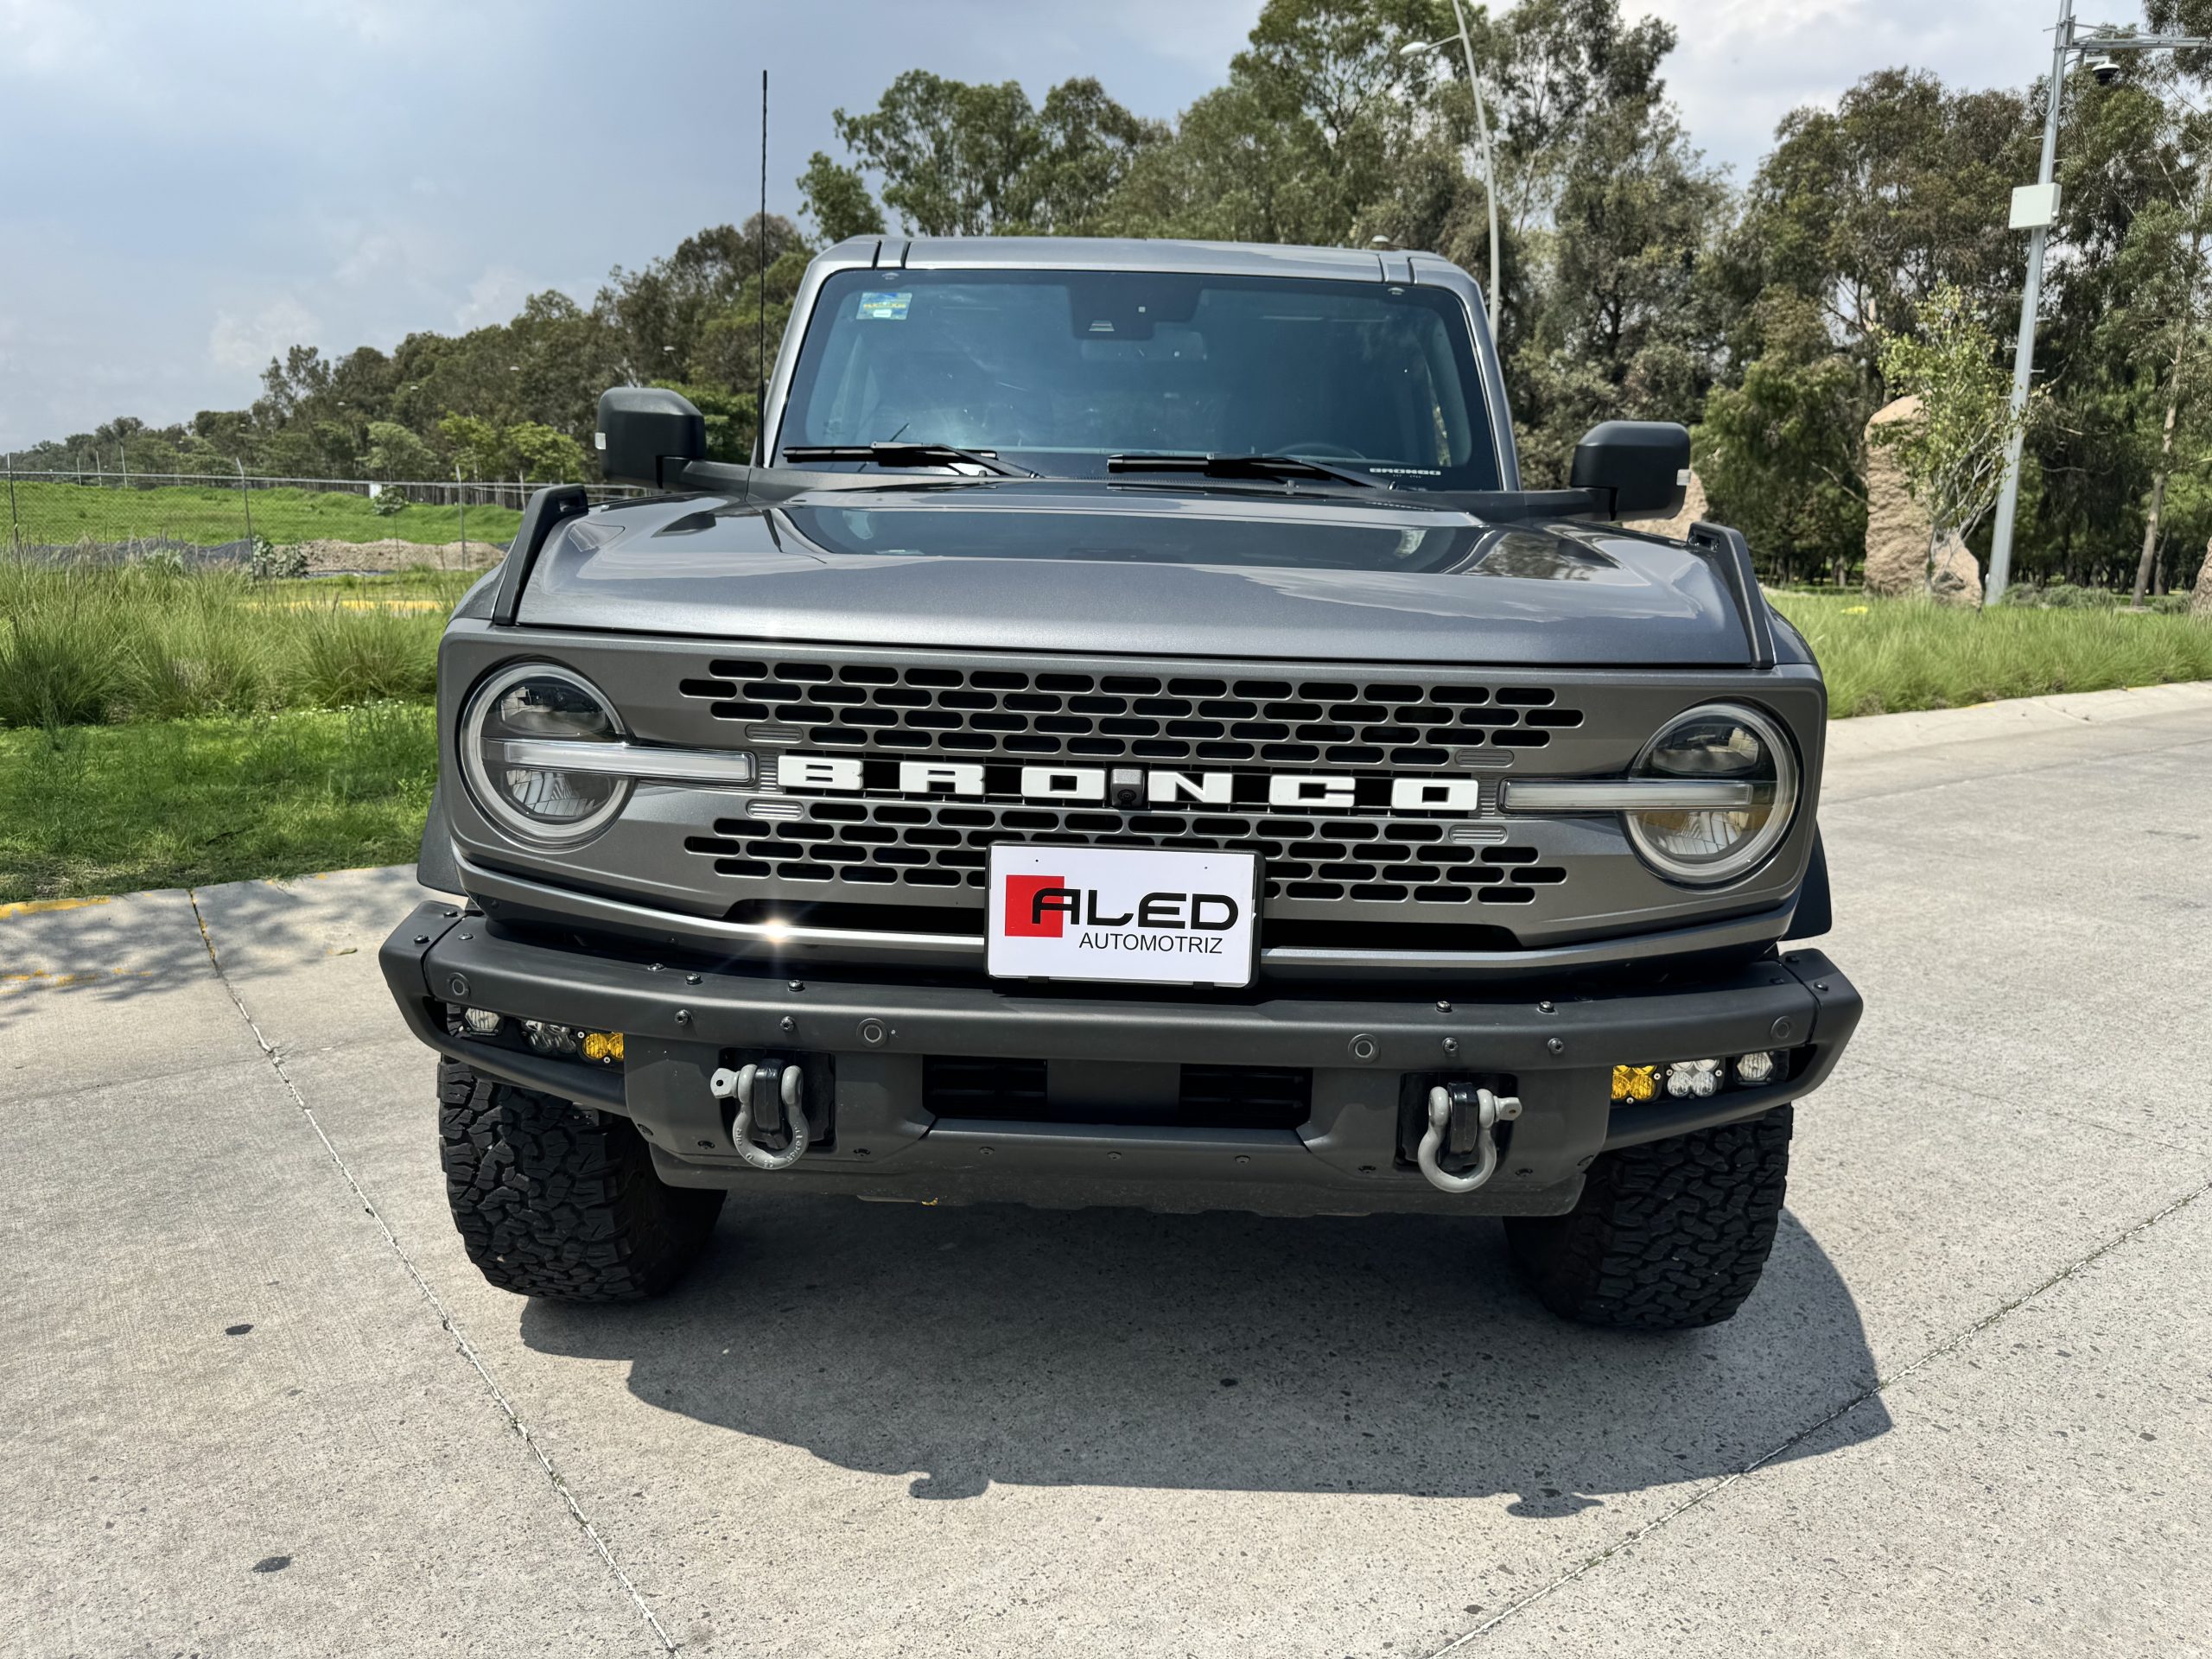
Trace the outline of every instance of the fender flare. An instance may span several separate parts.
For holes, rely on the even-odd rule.
[[[1800,887],[1796,906],[1789,927],[1783,937],[1786,941],[1817,938],[1828,932],[1834,924],[1829,874],[1822,838],[1817,830],[1807,874]]]

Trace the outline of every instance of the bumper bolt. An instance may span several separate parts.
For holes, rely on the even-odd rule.
[[[691,1021],[691,1015],[690,1010],[678,1008],[675,1014],[676,1022],[680,1025],[686,1026],[690,1025]]]
[[[1555,1012],[1554,1004],[1549,1000],[1539,1001],[1537,1007],[1539,1012],[1548,1014]]]
[[[861,1022],[859,1028],[859,1033],[863,1042],[871,1046],[880,1045],[886,1039],[886,1030],[881,1021],[868,1018]]]
[[[471,931],[462,931],[458,935],[459,939],[463,942],[472,942],[475,937]]]
[[[423,934],[413,936],[413,942],[417,944],[421,944],[429,943],[429,936]]]
[[[1548,1052],[1554,1055],[1562,1054],[1565,1046],[1563,1041],[1556,1037],[1547,1039],[1547,1047]]]
[[[806,988],[804,982],[797,980],[788,981],[788,989],[793,993],[803,993]]]
[[[686,977],[686,982],[696,986],[701,982],[701,976],[695,974],[688,974]]]
[[[788,1034],[796,1031],[796,1021],[789,1016],[785,1016],[779,1021],[779,1028]]]
[[[1457,1054],[1459,1045],[1455,1038],[1447,1037],[1442,1039],[1441,1046],[1446,1054]]]
[[[1447,1014],[1452,1012],[1452,1004],[1447,1001],[1439,1000],[1435,1005],[1437,1012]]]

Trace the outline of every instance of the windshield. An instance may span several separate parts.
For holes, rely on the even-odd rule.
[[[984,450],[1042,474],[1103,478],[1109,456],[1134,454],[1304,456],[1371,473],[1379,482],[1447,490],[1497,490],[1501,482],[1465,309],[1446,289],[1365,282],[1108,271],[867,270],[838,272],[824,284],[801,346],[778,449],[900,442]]]

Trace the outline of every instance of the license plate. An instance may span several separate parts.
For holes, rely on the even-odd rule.
[[[1256,940],[1258,859],[1255,854],[1001,844],[989,852],[987,971],[997,977],[1245,986],[1252,980]]]

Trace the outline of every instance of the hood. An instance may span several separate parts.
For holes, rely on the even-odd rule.
[[[531,572],[516,620],[527,626],[752,640],[1325,661],[1739,667],[1751,658],[1744,622],[1714,565],[1688,547],[1590,524],[1498,524],[1453,510],[1338,496],[1210,493],[1092,484],[963,485],[819,492],[762,507],[718,498],[657,498],[594,512],[555,531]]]

